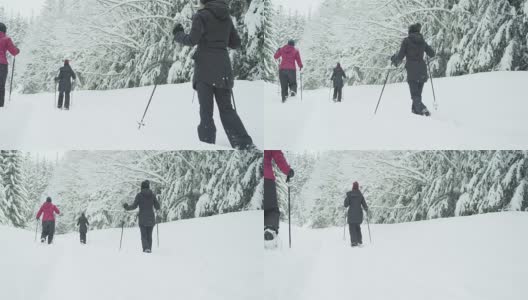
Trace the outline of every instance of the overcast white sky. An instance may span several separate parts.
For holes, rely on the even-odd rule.
[[[38,15],[45,1],[46,0],[0,0],[0,7],[3,7],[7,13],[14,12],[14,14],[19,13],[24,16],[30,17],[33,11],[35,15]]]
[[[287,9],[292,9],[292,12],[293,11],[297,10],[300,14],[304,14],[307,15],[310,11],[311,8],[312,14],[316,11],[318,7],[323,1],[324,0],[274,0],[275,5],[281,5]]]

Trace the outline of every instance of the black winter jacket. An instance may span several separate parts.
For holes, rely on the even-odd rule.
[[[348,215],[347,219],[349,224],[361,224],[363,221],[363,212],[362,208],[368,211],[368,207],[364,198],[364,197],[360,191],[349,191],[346,195],[344,202],[344,206],[348,208]]]
[[[76,76],[70,65],[66,65],[60,68],[58,77],[56,78],[59,83],[58,88],[60,93],[61,92],[69,92],[72,90],[72,86],[71,79],[76,80]]]
[[[79,217],[77,224],[79,227],[79,231],[83,233],[86,233],[87,231],[87,226],[89,226],[89,223],[86,217],[84,216],[80,216],[82,217]]]
[[[146,188],[141,190],[141,192],[136,195],[134,203],[131,205],[125,205],[125,209],[129,211],[135,209],[139,206],[139,212],[138,217],[140,226],[155,226],[156,222],[154,211],[154,208],[158,210],[160,209],[160,205],[154,193],[150,189]]]
[[[333,71],[331,79],[333,82],[334,89],[335,88],[342,88],[344,85],[343,77],[346,78],[348,78],[347,77],[343,69],[338,67],[335,67]]]
[[[435,52],[425,41],[421,33],[410,33],[402,42],[399,52],[395,55],[393,63],[399,64],[405,57],[406,59],[407,81],[427,82],[428,79],[427,66],[424,60],[424,52],[430,57],[435,57]]]

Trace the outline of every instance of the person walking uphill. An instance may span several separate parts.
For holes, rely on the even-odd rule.
[[[296,66],[296,63],[299,68],[302,71],[303,66],[299,50],[295,49],[295,42],[291,40],[283,47],[278,49],[274,56],[275,60],[281,58],[281,61],[279,69],[279,78],[281,86],[281,90],[282,102],[285,102],[288,96],[288,89],[290,89],[292,98],[297,94]]]
[[[48,244],[52,244],[55,231],[55,214],[60,214],[59,210],[52,202],[51,197],[47,197],[46,202],[42,205],[37,214],[35,219],[39,220],[42,214],[42,226],[41,243],[45,242],[47,237]]]
[[[428,79],[427,66],[424,60],[424,52],[430,57],[435,57],[435,51],[426,43],[422,34],[421,33],[421,24],[417,23],[410,26],[408,35],[401,44],[399,52],[391,57],[392,64],[397,67],[405,57],[406,59],[406,63],[405,67],[407,72],[407,79],[410,89],[412,101],[412,113],[420,115],[431,116],[429,111],[422,101],[422,93],[424,85]]]
[[[337,63],[337,65],[334,69],[330,80],[333,81],[333,85],[334,89],[333,98],[334,102],[341,102],[342,96],[342,90],[344,85],[344,81],[343,78],[347,78],[347,77],[345,73],[340,64],[341,63]]]
[[[273,160],[279,168],[287,177],[287,183],[294,175],[294,171],[288,164],[281,150],[264,150],[264,204],[263,202],[264,210],[264,237],[267,247],[272,248],[277,247],[276,239],[279,229],[280,212],[277,198],[276,183],[276,178],[273,171]]]
[[[74,72],[69,63],[69,59],[64,61],[64,66],[60,68],[59,74],[55,79],[56,82],[58,82],[58,89],[59,93],[58,104],[58,108],[62,110],[64,98],[65,95],[64,109],[69,110],[70,102],[70,95],[72,88],[72,80],[74,81],[76,80],[76,76]]]
[[[80,237],[80,241],[82,244],[86,244],[86,236],[89,224],[88,220],[85,215],[85,213],[82,213],[78,220],[77,225],[78,226],[79,226]]]
[[[368,214],[368,207],[364,198],[359,188],[358,182],[354,182],[353,187],[351,191],[347,192],[346,197],[344,201],[344,206],[348,208],[348,213],[347,218],[349,226],[350,238],[351,242],[351,246],[354,247],[362,245],[362,239],[361,226],[360,226],[363,221],[363,214],[362,207]]]
[[[193,58],[195,62],[194,67],[193,88],[197,91],[200,105],[200,123],[198,127],[198,134],[200,141],[214,145],[216,141],[216,127],[213,120],[214,104],[213,96],[217,104],[221,121],[230,143],[233,148],[241,150],[251,150],[255,148],[252,139],[248,134],[237,112],[231,102],[234,83],[234,77],[229,54],[227,48],[236,49],[241,46],[241,41],[229,13],[228,5],[222,0],[201,0],[202,8],[193,16],[191,32],[185,35],[182,24],[177,24],[173,30],[175,41],[186,46],[198,46]]]
[[[7,52],[14,56],[19,55],[20,51],[13,43],[11,39],[6,35],[7,28],[4,23],[0,23],[0,108],[4,107],[6,90],[5,86],[7,81],[8,75],[8,69]]]
[[[140,229],[142,246],[143,252],[147,253],[151,253],[152,249],[152,235],[153,229],[156,223],[154,208],[159,211],[160,205],[155,195],[150,188],[150,182],[147,180],[141,183],[141,191],[136,195],[134,203],[131,206],[126,203],[123,205],[124,209],[128,211],[133,210],[139,207],[139,225]]]

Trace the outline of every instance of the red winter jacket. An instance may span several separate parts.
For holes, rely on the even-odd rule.
[[[37,218],[39,218],[43,214],[42,222],[43,221],[54,221],[55,219],[54,213],[60,214],[60,212],[58,208],[50,202],[45,202],[41,207],[37,214]]]
[[[275,59],[278,59],[282,57],[282,60],[280,65],[280,69],[283,70],[296,70],[296,68],[295,61],[301,70],[303,67],[303,65],[301,60],[300,53],[294,46],[287,45],[282,48],[278,50],[274,56]]]
[[[276,180],[273,170],[272,163],[273,159],[277,165],[282,172],[286,175],[290,172],[290,167],[287,162],[281,150],[264,150],[264,179]]]
[[[2,64],[7,65],[8,63],[6,53],[8,51],[14,56],[18,55],[20,51],[15,46],[10,38],[6,36],[6,34],[2,32],[0,32],[0,64]]]

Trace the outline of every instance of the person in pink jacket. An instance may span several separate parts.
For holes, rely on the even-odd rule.
[[[303,66],[301,59],[300,53],[295,47],[295,42],[291,40],[283,47],[278,49],[274,56],[276,60],[280,58],[281,60],[279,71],[279,77],[281,88],[282,101],[285,102],[288,95],[288,89],[290,89],[292,98],[297,94],[296,67],[296,63],[300,70],[302,70]]]
[[[52,243],[55,230],[55,214],[60,214],[59,209],[52,203],[52,199],[49,197],[47,197],[46,202],[42,205],[37,214],[36,219],[39,220],[42,214],[42,227],[41,242],[44,243],[47,237],[48,245]]]
[[[265,242],[276,246],[276,237],[278,233],[279,227],[280,212],[277,198],[276,183],[276,178],[273,169],[273,160],[278,167],[287,177],[286,181],[289,182],[294,175],[294,170],[289,166],[281,150],[264,150],[264,226],[264,236]]]
[[[5,95],[6,91],[5,87],[8,75],[8,69],[7,52],[14,56],[18,55],[20,51],[13,43],[12,41],[6,34],[7,29],[5,24],[0,23],[0,108],[4,106],[5,100]]]

